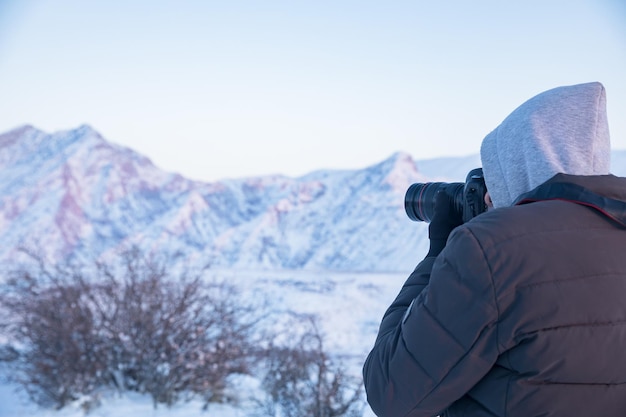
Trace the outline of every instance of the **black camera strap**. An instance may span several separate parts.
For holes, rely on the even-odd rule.
[[[558,173],[555,177],[531,191],[520,196],[513,205],[521,205],[539,201],[554,200],[562,200],[586,206],[598,211],[618,224],[623,228],[626,228],[626,202],[621,200],[615,199],[598,194],[581,185],[567,180],[576,177]],[[611,177],[618,178],[613,176],[603,176],[606,177]]]

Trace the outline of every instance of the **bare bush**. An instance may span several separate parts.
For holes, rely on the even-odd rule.
[[[124,253],[114,262],[96,262],[87,268],[71,266],[47,267],[41,259],[30,254],[31,266],[18,268],[0,287],[0,330],[9,342],[0,351],[0,358],[12,369],[14,378],[39,405],[61,408],[81,398],[87,408],[98,404],[98,391],[107,390],[134,391],[151,395],[155,404],[170,404],[192,397],[202,397],[207,403],[232,401],[237,387],[228,386],[235,375],[253,375],[261,381],[257,415],[277,417],[354,417],[363,414],[362,380],[349,375],[338,361],[327,352],[315,318],[311,316],[297,316],[293,322],[273,328],[271,337],[261,331],[269,327],[259,323],[267,315],[264,305],[243,299],[237,288],[224,282],[205,282],[197,275],[169,271],[163,264],[145,257],[136,249]]]
[[[305,328],[304,332],[299,335],[292,332],[268,349],[265,364],[265,375],[261,385],[267,396],[266,400],[260,402],[258,415],[273,417],[361,417],[363,410],[363,391],[361,378],[350,376],[338,361],[332,358],[323,346],[323,338],[314,316],[300,316],[296,318],[300,325],[291,328]]]
[[[16,345],[17,358],[14,362],[18,372],[14,376],[36,402],[43,405],[61,407],[81,394],[92,391],[102,383],[101,379],[106,365],[98,354],[102,344],[95,326],[93,314],[86,306],[86,294],[79,278],[61,269],[50,272],[40,262],[38,276],[26,270],[12,275],[3,285],[2,294],[3,328]]]
[[[25,268],[17,271],[6,281],[2,292],[3,328],[19,354],[19,359],[13,362],[17,380],[38,404],[60,408],[80,397],[92,395],[100,388],[107,387],[150,394],[155,403],[171,404],[187,396],[199,395],[207,401],[225,401],[224,395],[230,374],[250,374],[258,322],[262,314],[257,307],[241,302],[236,288],[222,282],[204,283],[198,275],[190,278],[183,274],[175,279],[163,266],[144,257],[136,250],[131,250],[114,263],[98,263],[86,273],[84,269],[56,267],[49,271],[41,261],[33,273]]]

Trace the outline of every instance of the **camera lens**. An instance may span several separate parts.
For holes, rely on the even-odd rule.
[[[436,195],[439,191],[446,192],[452,199],[459,212],[462,213],[462,196],[464,184],[460,183],[433,182],[431,183],[420,183],[412,184],[408,189],[405,196],[405,210],[409,218],[414,221],[419,221],[430,222],[435,213],[435,203]]]

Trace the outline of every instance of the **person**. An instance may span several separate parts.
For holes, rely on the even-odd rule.
[[[591,416],[626,417],[626,179],[610,175],[610,148],[605,89],[601,83],[594,82],[550,89],[523,103],[483,140],[480,153],[487,190],[486,198],[493,207],[463,224],[442,192],[437,195],[434,216],[429,226],[430,250],[424,260],[420,262],[384,315],[374,346],[363,365],[364,384],[371,409],[380,417],[456,416],[559,417]]]

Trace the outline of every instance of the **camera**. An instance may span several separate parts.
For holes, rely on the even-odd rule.
[[[421,183],[412,184],[408,189],[405,195],[405,210],[409,218],[414,221],[419,221],[430,222],[435,214],[435,203],[437,192],[445,192],[451,199],[455,211],[461,215],[464,223],[487,210],[484,197],[487,190],[485,184],[482,168],[477,168],[470,171],[467,176],[465,183],[447,183],[443,182]]]

